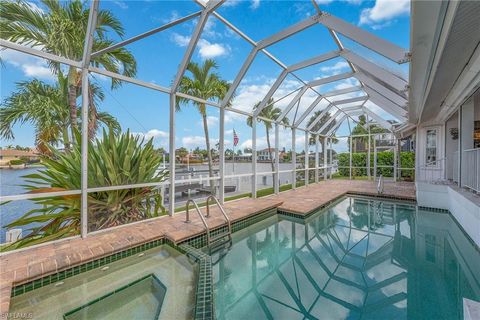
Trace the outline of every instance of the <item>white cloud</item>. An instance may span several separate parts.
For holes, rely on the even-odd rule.
[[[221,34],[215,31],[216,24],[214,18],[211,16],[210,16],[205,25],[202,34],[202,36],[206,37],[213,38],[221,37]]]
[[[209,128],[217,125],[219,121],[219,118],[215,116],[207,116],[207,124]],[[200,120],[198,123],[198,125],[203,127],[203,120]]]
[[[350,78],[343,80],[336,85],[333,90],[337,90],[342,89],[349,88],[353,86],[358,86],[359,84],[358,80],[354,78]]]
[[[222,7],[233,7],[239,4],[240,2],[240,0],[229,0],[225,1],[222,5]]]
[[[349,67],[348,63],[344,61],[340,61],[330,66],[325,66],[320,68],[320,71],[326,73],[337,72]]]
[[[341,0],[341,2],[344,2],[348,4],[354,5],[358,5],[362,3],[364,1],[362,0]],[[335,1],[333,0],[315,0],[317,4],[322,5],[327,5]]]
[[[232,102],[232,107],[243,111],[250,112],[253,110],[254,105],[265,97],[272,85],[275,79],[268,79],[262,78],[263,81],[259,83],[252,83],[247,77],[241,84],[237,90],[235,98]],[[298,81],[286,79],[280,86],[273,96],[274,100],[278,100],[288,94],[300,87],[301,85]],[[316,98],[318,95],[311,90],[307,90],[307,91],[302,98],[297,114],[297,118],[301,115]],[[291,95],[275,103],[275,106],[283,111],[296,94],[291,94]],[[245,116],[235,113],[226,113],[226,122],[245,121]],[[293,111],[286,116],[291,118],[294,113]],[[291,122],[294,119],[290,119]]]
[[[258,8],[260,5],[260,0],[252,0],[252,2],[250,6],[250,8],[254,10]]]
[[[372,25],[377,28],[381,27],[383,23],[388,23],[396,17],[409,14],[410,10],[410,0],[376,0],[375,5],[371,8],[367,8],[362,10],[359,23],[360,25],[364,24],[368,25]]]
[[[190,41],[190,37],[188,36],[184,36],[177,33],[173,33],[172,40],[177,46],[183,47],[188,46],[188,45]]]
[[[142,137],[147,141],[153,138],[154,145],[156,146],[160,146],[166,148],[168,147],[169,139],[169,133],[158,129],[152,129],[146,132],[132,132],[132,136],[133,135]]]
[[[151,129],[153,130],[150,130],[144,135],[146,139],[155,138],[168,138],[169,134],[167,132],[156,129]]]
[[[204,59],[213,58],[226,55],[230,52],[230,47],[219,43],[212,43],[204,39],[200,39],[197,45],[199,49],[199,55]],[[181,35],[176,33],[174,33],[171,40],[179,46],[182,47],[188,46],[191,37]]]
[[[230,50],[228,46],[224,46],[223,44],[215,43],[211,43],[208,41],[204,39],[200,39],[198,43],[199,51],[200,56],[205,59],[218,57],[221,56],[228,54]]]
[[[240,2],[242,0],[226,0],[222,6],[223,7],[233,7],[237,6]],[[251,0],[250,9],[254,10],[258,8],[260,5],[260,0]]]
[[[178,11],[174,10],[173,9],[170,13],[170,16],[167,18],[162,19],[160,20],[164,23],[169,23],[176,20],[180,18]]]
[[[48,80],[53,80],[55,76],[50,69],[47,64],[46,60],[29,55],[17,51],[6,49],[0,52],[0,56],[2,60],[11,65],[22,70],[23,74],[28,77],[30,77]]]
[[[128,9],[128,5],[123,1],[117,0],[118,1],[113,1],[114,5],[115,4],[122,9]]]
[[[204,136],[186,136],[182,138],[182,146],[188,149],[194,149],[197,147],[201,148],[205,148],[206,147],[205,138]],[[214,148],[216,143],[219,141],[215,139],[210,139],[210,142],[211,148]]]

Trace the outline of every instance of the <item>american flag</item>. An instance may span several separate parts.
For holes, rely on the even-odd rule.
[[[233,140],[234,146],[238,146],[237,145],[239,141],[238,135],[237,134],[235,130],[233,128]]]

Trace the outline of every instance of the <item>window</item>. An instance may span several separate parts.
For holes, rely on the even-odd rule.
[[[436,166],[437,154],[437,130],[435,129],[428,129],[426,132],[426,164],[430,166]]]

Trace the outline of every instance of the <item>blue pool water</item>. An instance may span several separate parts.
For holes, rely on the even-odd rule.
[[[273,217],[235,234],[233,247],[221,258],[219,254],[213,257],[214,265],[215,307],[217,319],[463,319],[463,298],[480,301],[480,255],[478,250],[464,234],[449,214],[423,211],[407,203],[382,201],[365,198],[348,197],[302,221],[293,218]]]

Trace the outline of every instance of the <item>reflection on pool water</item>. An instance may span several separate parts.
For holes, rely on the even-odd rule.
[[[423,211],[407,203],[374,200],[366,198],[348,197],[331,207],[309,217],[304,221],[288,218],[273,217],[235,234],[233,247],[222,257],[218,254],[213,258],[214,264],[215,306],[217,319],[445,319],[463,319],[463,298],[480,301],[480,255],[478,251],[448,214]]]

